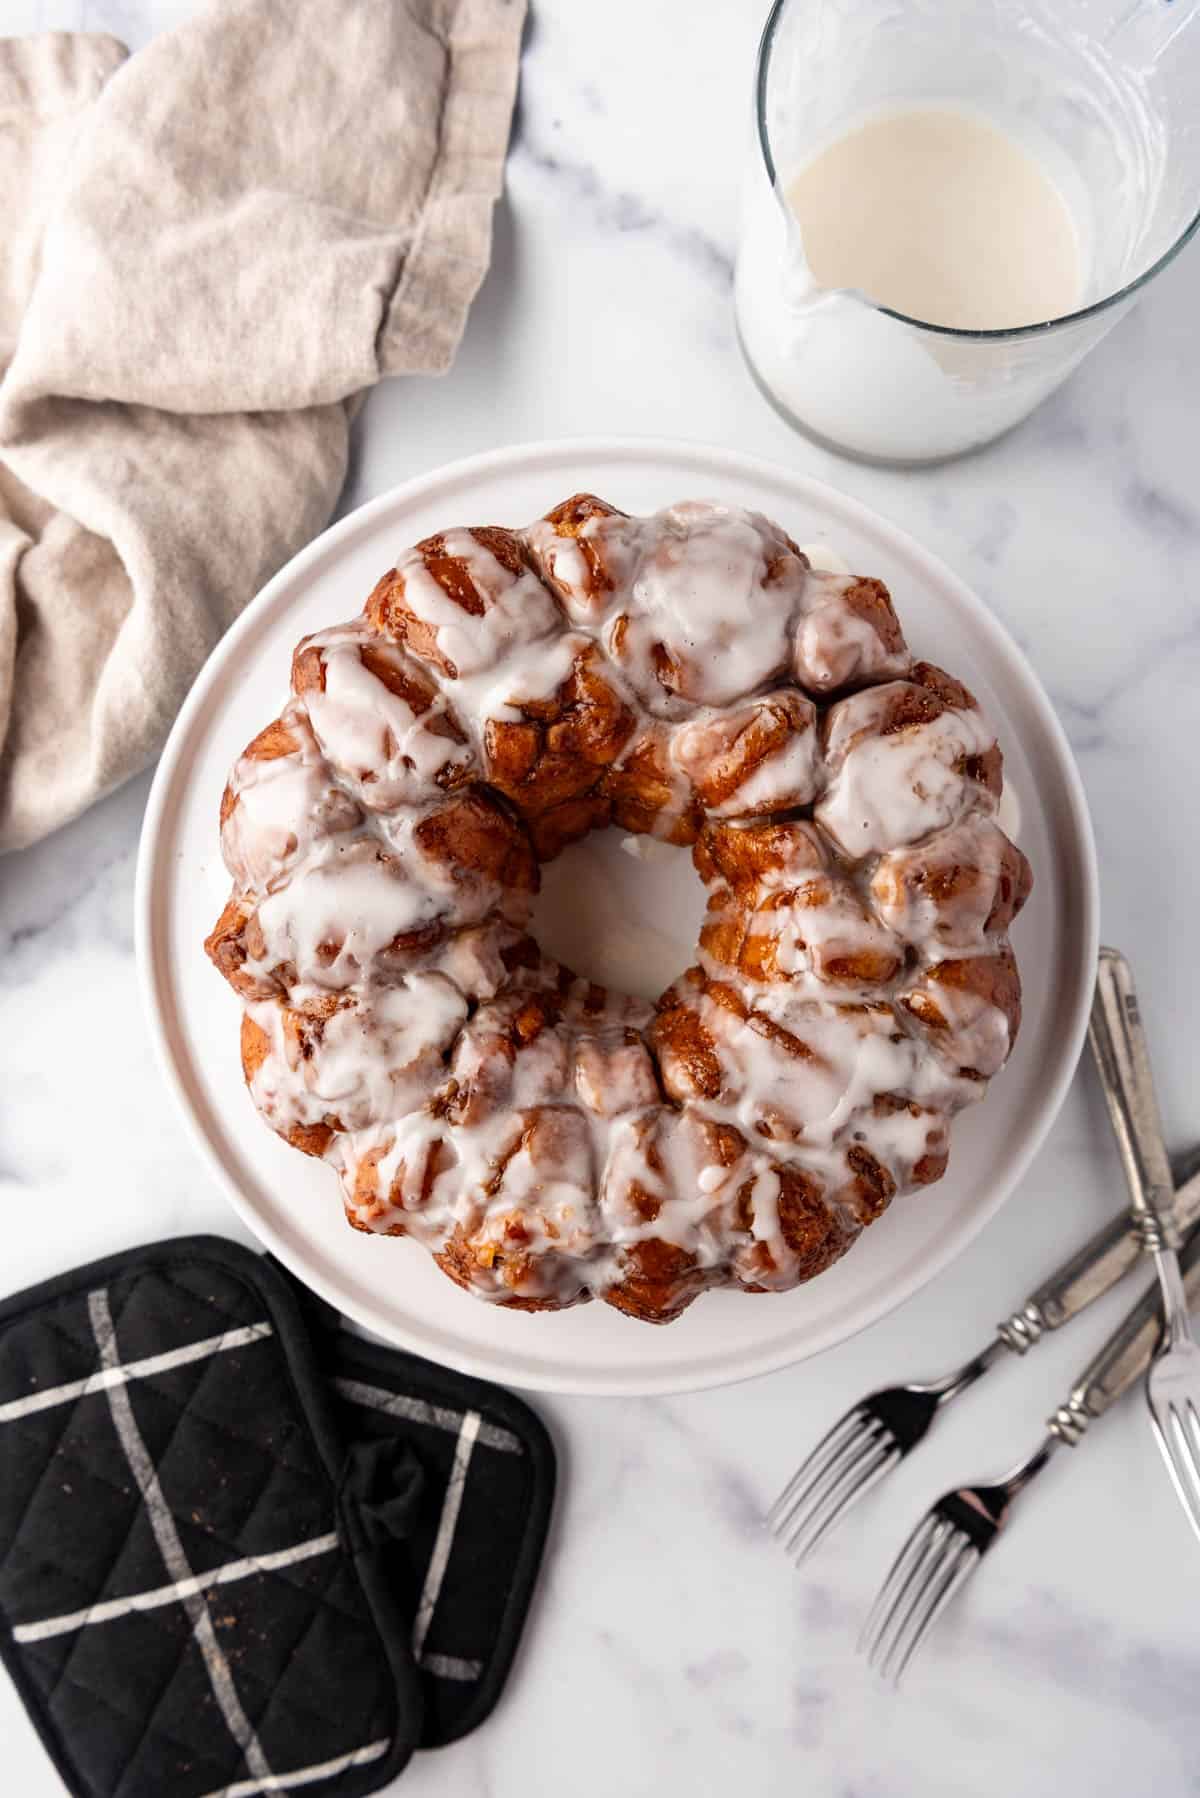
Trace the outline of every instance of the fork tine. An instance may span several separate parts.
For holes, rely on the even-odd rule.
[[[979,1562],[982,1554],[969,1539],[959,1534],[957,1552],[946,1564],[940,1575],[926,1589],[925,1600],[904,1642],[898,1636],[889,1659],[880,1672],[898,1686],[912,1658],[951,1599]]]
[[[1182,1453],[1185,1458],[1193,1499],[1189,1506],[1189,1515],[1194,1527],[1200,1533],[1200,1421],[1193,1398],[1188,1394],[1175,1412],[1178,1417],[1178,1432]]]
[[[856,1471],[874,1452],[873,1438],[862,1435],[851,1438],[844,1448],[804,1490],[804,1498],[792,1507],[788,1521],[774,1531],[778,1542],[783,1543],[784,1553],[792,1553],[793,1544],[797,1543],[833,1493],[839,1491],[847,1478],[855,1478]]]
[[[1194,1446],[1189,1436],[1185,1412],[1172,1402],[1170,1413],[1178,1455],[1181,1463],[1191,1477],[1192,1483],[1196,1484],[1196,1456]],[[1192,1408],[1188,1400],[1188,1409]]]
[[[1182,1482],[1191,1499],[1185,1496],[1185,1502],[1193,1512],[1200,1497],[1200,1474],[1197,1470],[1196,1457],[1189,1439],[1184,1419],[1176,1405],[1172,1402],[1167,1406],[1168,1427],[1161,1431],[1169,1455],[1171,1468],[1177,1480]]]
[[[1158,1435],[1166,1455],[1169,1470],[1178,1495],[1186,1510],[1194,1528],[1200,1534],[1200,1467],[1195,1449],[1189,1438],[1184,1420],[1175,1404],[1167,1406],[1168,1414],[1166,1426],[1155,1417],[1159,1424]]]
[[[847,1479],[853,1480],[881,1446],[878,1433],[864,1431],[851,1438],[835,1459],[830,1462],[819,1476],[809,1483],[804,1496],[792,1509],[786,1522],[777,1527],[776,1534],[788,1554],[809,1527],[815,1514],[819,1515],[835,1493],[839,1492]]]
[[[1191,1498],[1188,1506],[1189,1518],[1195,1531],[1200,1535],[1200,1451],[1200,1419],[1189,1395],[1185,1402],[1179,1426],[1181,1438],[1186,1445],[1186,1465]]]
[[[797,1568],[810,1556],[848,1508],[864,1496],[900,1458],[897,1443],[877,1440],[874,1449],[865,1462],[858,1464],[849,1480],[845,1474],[841,1482],[826,1493],[820,1505],[810,1510],[802,1529],[790,1538],[787,1548]]]
[[[1191,1438],[1194,1455],[1200,1453],[1200,1419],[1193,1401],[1189,1396],[1186,1408],[1186,1418]]]
[[[1189,1395],[1180,1407],[1172,1407],[1173,1413],[1178,1416],[1178,1432],[1182,1450],[1185,1454],[1194,1478],[1200,1482],[1200,1419],[1193,1401]]]
[[[911,1569],[882,1626],[878,1643],[871,1657],[872,1664],[881,1671],[890,1660],[896,1643],[931,1582],[953,1548],[956,1531],[946,1518],[938,1516],[936,1527],[923,1553]]]
[[[922,1517],[898,1553],[876,1597],[859,1636],[858,1651],[867,1653],[869,1659],[873,1659],[887,1623],[898,1599],[907,1588],[913,1572],[923,1557],[941,1522],[936,1512],[930,1511]]]
[[[774,1534],[781,1534],[786,1522],[831,1464],[854,1440],[867,1424],[867,1414],[857,1406],[835,1423],[796,1471],[767,1513],[767,1526]]]

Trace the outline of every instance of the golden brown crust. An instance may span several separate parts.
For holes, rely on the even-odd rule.
[[[592,519],[626,516],[594,495],[580,492],[545,515],[545,522],[553,526],[557,535],[576,540],[586,568],[586,587],[589,594],[595,596],[610,592],[616,584],[599,548],[581,532]]]
[[[373,628],[378,632],[404,637],[410,616],[403,603],[404,578],[398,569],[393,568],[385,573],[376,584],[364,605],[364,614]]]
[[[293,1125],[281,1133],[291,1146],[312,1157],[319,1159],[324,1157],[330,1145],[340,1132],[340,1126],[335,1117],[333,1123],[319,1123],[311,1125]]]
[[[447,596],[469,616],[481,617],[487,608],[466,560],[447,552],[445,534],[439,533],[418,543],[415,550],[429,574]],[[503,565],[520,567],[520,548],[513,542],[507,562],[498,556]],[[406,615],[411,629],[411,613]],[[495,553],[492,543],[485,545]],[[477,537],[473,531],[468,534]]]
[[[843,592],[842,599],[848,609],[869,624],[889,654],[900,654],[905,648],[905,639],[887,587],[882,581],[867,577],[859,577]]]
[[[815,1278],[836,1260],[853,1239],[854,1232],[838,1221],[826,1204],[818,1181],[798,1168],[786,1165],[779,1170],[780,1192],[777,1201],[781,1233],[788,1247],[800,1260],[802,1280]]]
[[[300,746],[297,738],[281,717],[269,724],[253,738],[244,752],[245,757],[250,760],[267,761],[294,754]]]
[[[823,1273],[843,1255],[858,1235],[858,1226],[827,1201],[822,1182],[811,1172],[791,1163],[779,1163],[776,1168],[778,1190],[773,1199],[779,1237],[789,1264],[782,1268],[770,1241],[751,1237],[755,1221],[755,1184],[749,1180],[738,1192],[736,1210],[738,1226],[748,1240],[737,1260],[739,1281],[745,1291],[768,1291],[779,1285],[781,1276],[787,1286],[805,1283]]]
[[[365,614],[375,629],[404,643],[413,654],[451,679],[457,679],[461,670],[441,646],[439,628],[421,616],[409,599],[405,573],[398,567],[389,571],[376,585],[366,603]],[[468,620],[482,618],[493,602],[478,581],[466,555],[453,552],[448,543],[450,533],[438,533],[417,543],[412,553],[420,562],[425,573]],[[479,526],[460,534],[483,548],[510,577],[534,572],[523,543],[516,534],[501,527]]]
[[[908,678],[909,683],[920,687],[938,701],[941,709],[978,710],[977,701],[969,689],[962,683],[935,664],[919,661],[913,665]]]
[[[816,709],[802,694],[781,691],[732,710],[700,729],[693,725],[676,734],[676,760],[689,779],[698,802],[708,812],[737,803],[738,791],[753,792],[748,783],[775,756],[815,729]],[[744,801],[743,812],[777,811],[808,802],[814,796],[811,780],[803,773],[789,784],[782,775],[757,804],[751,799]]]
[[[542,864],[551,861],[567,847],[593,830],[605,828],[611,821],[612,813],[611,801],[601,789],[565,799],[544,813],[530,819],[528,825],[529,835],[537,861]]]
[[[509,891],[532,892],[538,888],[537,864],[527,834],[483,788],[473,787],[455,795],[423,818],[413,829],[413,840],[431,860],[480,873]]]
[[[668,730],[662,725],[650,725],[639,731],[618,766],[607,772],[602,787],[611,804],[613,823],[635,834],[651,834],[682,847],[695,841],[703,816],[698,798],[684,787],[671,768]]]
[[[1015,1038],[1020,1019],[1020,986],[1015,959],[1006,946],[992,954],[940,962],[928,970],[927,979],[943,987],[972,994],[1003,1013],[1008,1023],[1011,1035]]]
[[[947,942],[974,942],[980,935],[1006,932],[1026,902],[1032,889],[1032,870],[1023,852],[996,827],[992,829],[996,853],[994,859],[981,857],[978,832],[966,843],[959,832],[942,833],[926,841],[881,857],[871,879],[872,896],[885,916],[900,921],[921,905],[930,908],[935,916],[934,933]]]
[[[277,979],[254,974],[245,968],[245,963],[261,946],[261,933],[257,931],[257,903],[253,895],[234,893],[230,898],[205,942],[205,950],[214,965],[236,992],[245,999],[256,1000],[274,996],[282,987]]]
[[[700,833],[692,856],[698,871],[706,885],[722,878],[744,902],[752,904],[783,882],[793,882],[805,873],[825,871],[829,864],[829,854],[816,827],[802,822],[756,823],[742,827],[709,822]]]
[[[267,1058],[270,1052],[270,1038],[248,1011],[243,1013],[240,1040],[241,1059],[245,1081],[249,1085]]]
[[[343,1001],[331,996],[311,1001],[306,1012],[283,1004],[278,1005],[278,1015],[284,1043],[284,1052],[292,1066],[308,1060],[319,1043],[325,1023]],[[341,1118],[332,1112],[321,1119],[307,1123],[296,1123],[276,1129],[285,1141],[305,1154],[320,1159],[345,1127]],[[271,1037],[248,1011],[243,1014],[240,1044],[243,1071],[247,1086],[251,1085],[272,1054]]]
[[[839,1202],[847,1206],[860,1223],[865,1224],[873,1221],[885,1210],[896,1190],[896,1182],[887,1168],[865,1145],[854,1143],[845,1150],[850,1179],[837,1196]]]
[[[544,515],[546,522],[553,525],[560,536],[577,537],[584,526],[591,520],[598,517],[623,517],[628,516],[595,495],[587,492],[580,492],[570,497]]]
[[[419,1213],[430,1201],[437,1178],[455,1167],[457,1158],[451,1146],[442,1136],[435,1136],[414,1158],[398,1160],[387,1189],[381,1185],[380,1166],[390,1145],[385,1142],[365,1151],[356,1163],[347,1193],[347,1219],[356,1227],[370,1232],[397,1236],[407,1234],[406,1214]]]
[[[538,833],[544,846],[555,853],[568,841],[609,818],[608,798],[598,790],[603,774],[617,759],[636,725],[634,715],[603,675],[603,660],[595,644],[581,649],[566,680],[548,698],[513,701],[522,721],[489,717],[484,724],[485,771],[490,785],[510,800],[520,815],[533,826],[557,809],[557,824]]]
[[[695,1257],[677,1246],[657,1238],[648,1238],[631,1245],[623,1254],[620,1280],[604,1291],[605,1302],[627,1315],[649,1323],[663,1324],[673,1321],[708,1287],[715,1283],[716,1273],[702,1269]]]
[[[432,1257],[442,1272],[464,1290],[477,1292],[480,1272],[484,1271],[510,1286],[518,1286],[533,1273],[535,1265],[532,1257],[521,1253],[518,1247],[497,1251],[491,1244],[475,1245],[459,1225],[441,1250]],[[581,1288],[571,1297],[563,1298],[553,1295],[533,1296],[510,1290],[490,1295],[492,1301],[504,1308],[523,1312],[550,1312],[570,1308],[589,1299],[591,1295]]]
[[[833,986],[879,990],[895,979],[903,965],[902,949],[846,879],[837,860],[811,823],[793,822],[737,825],[706,824],[696,844],[692,858],[711,892],[699,946],[713,960],[737,969],[748,979],[761,982],[787,981],[799,970]]]
[[[705,1026],[697,1010],[683,998],[679,991],[706,982],[698,969],[692,969],[660,1003],[660,1010],[653,1025],[651,1039],[658,1058],[663,1082],[669,1096],[675,1098],[684,1096],[715,1099],[720,1095],[724,1082],[722,1067],[711,1032]]]
[[[325,661],[321,646],[305,638],[297,646],[293,654],[291,677],[292,692],[298,697],[305,697],[311,693],[324,693],[326,683]]]
[[[983,1079],[990,1077],[1010,1051],[1018,1035],[1021,1018],[1021,989],[1015,959],[1006,943],[993,952],[960,957],[936,963],[925,971],[921,984],[902,996],[899,1002],[924,1029],[935,1047],[960,1060],[964,1074]],[[976,1041],[971,1028],[980,1017],[989,1021],[997,1012],[1004,1021],[1008,1033],[1002,1043]]]

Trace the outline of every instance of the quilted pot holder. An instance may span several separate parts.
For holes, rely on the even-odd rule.
[[[494,1705],[512,1660],[537,1574],[553,1496],[554,1456],[542,1423],[511,1394],[352,1337],[269,1260],[215,1237],[192,1237],[141,1248],[48,1282],[0,1304],[0,1653],[68,1789],[91,1798],[235,1798],[302,1787],[318,1798],[368,1793],[394,1779],[416,1747],[444,1744],[476,1726]]]

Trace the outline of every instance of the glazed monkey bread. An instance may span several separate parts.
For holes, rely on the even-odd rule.
[[[671,1321],[706,1287],[785,1291],[826,1270],[899,1192],[936,1181],[946,1169],[952,1114],[980,1097],[1010,1051],[1020,1020],[1020,985],[1006,931],[1030,891],[1030,868],[996,823],[1002,756],[973,696],[953,677],[912,657],[882,582],[816,571],[781,528],[758,514],[715,503],[683,503],[644,519],[578,494],[523,532],[491,527],[446,531],[416,545],[378,582],[360,617],[306,638],[294,653],[291,700],[237,761],[221,803],[221,845],[235,887],[206,949],[245,1003],[240,1046],[249,1091],[262,1116],[286,1141],[335,1169],[355,1228],[416,1238],[460,1287],[512,1308],[557,1309],[594,1297],[649,1322]],[[688,846],[709,898],[695,963],[653,1005],[591,984],[545,956],[526,929],[542,863],[591,830],[609,825]]]

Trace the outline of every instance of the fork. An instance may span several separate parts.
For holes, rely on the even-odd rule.
[[[943,1495],[921,1519],[894,1561],[864,1625],[858,1648],[883,1676],[897,1683],[940,1614],[1005,1528],[1014,1502],[1062,1445],[1077,1446],[1091,1422],[1101,1416],[1153,1363],[1164,1335],[1162,1296],[1153,1285],[1083,1372],[1065,1401],[1048,1419],[1046,1436],[1025,1461],[995,1483],[966,1486]],[[1187,1302],[1200,1303],[1200,1224],[1190,1232],[1183,1253],[1183,1289]]]
[[[1200,1348],[1193,1339],[1178,1255],[1180,1234],[1172,1203],[1173,1186],[1154,1087],[1149,1055],[1130,966],[1117,950],[1102,948],[1090,1028],[1094,1050],[1110,1076],[1103,1083],[1128,1182],[1136,1221],[1144,1247],[1152,1254],[1163,1298],[1166,1327],[1148,1372],[1146,1390],[1157,1440],[1179,1499],[1196,1534],[1200,1537]]]
[[[1127,1211],[1117,1215],[1034,1291],[997,1329],[996,1336],[977,1356],[941,1379],[888,1388],[868,1395],[835,1423],[789,1481],[768,1513],[767,1526],[799,1566],[846,1512],[925,1438],[939,1412],[976,1382],[1007,1351],[1023,1356],[1048,1331],[1058,1328],[1116,1284],[1138,1262],[1142,1240]],[[1175,1194],[1176,1213],[1183,1229],[1200,1221],[1200,1153],[1189,1156],[1185,1177]]]

